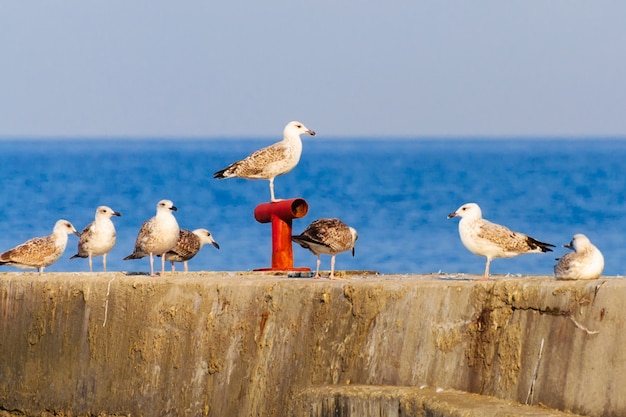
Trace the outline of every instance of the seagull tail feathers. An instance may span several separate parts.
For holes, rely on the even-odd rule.
[[[554,250],[550,249],[555,247],[556,246],[551,244],[539,241],[531,237],[528,237],[528,242],[529,246],[533,249],[539,249],[540,252],[544,253],[551,252]]]
[[[238,161],[221,170],[216,172],[213,174],[213,178],[219,179],[223,179],[235,177],[237,176],[237,169],[239,166],[241,161]]]
[[[220,179],[230,178],[234,176],[233,171],[232,172],[233,165],[216,172],[213,174],[213,178]]]
[[[227,169],[228,168],[215,172],[213,175],[213,178],[217,179],[221,179],[228,178],[224,175]]]
[[[291,239],[294,242],[298,244],[302,247],[306,249],[310,248],[309,247],[308,243],[300,236],[299,235],[297,236],[292,236]]]

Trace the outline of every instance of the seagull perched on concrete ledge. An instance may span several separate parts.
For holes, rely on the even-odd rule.
[[[188,272],[188,261],[194,257],[200,250],[204,244],[210,244],[219,250],[220,246],[213,238],[211,232],[206,229],[198,229],[191,231],[184,229],[180,229],[179,238],[177,244],[169,251],[165,254],[165,260],[171,262],[172,273],[175,271],[175,262],[183,262],[184,266],[184,272]]]
[[[588,280],[600,278],[604,267],[604,258],[600,250],[595,246],[591,242],[584,234],[575,234],[570,243],[563,246],[573,250],[560,258],[554,268],[554,272],[556,279],[563,280]]]
[[[93,272],[92,261],[92,257],[103,256],[103,269],[106,273],[106,258],[107,254],[114,246],[116,242],[116,232],[115,227],[111,219],[112,216],[121,216],[121,214],[106,206],[99,206],[96,211],[95,216],[95,220],[84,228],[80,236],[77,253],[69,259],[82,258],[88,258],[90,272]]]
[[[56,222],[51,235],[44,237],[33,238],[18,246],[0,254],[0,265],[5,265],[14,266],[19,268],[32,269],[37,268],[42,275],[44,268],[56,262],[62,255],[66,248],[69,234],[73,234],[80,235],[69,221],[61,219]]]
[[[164,274],[165,270],[165,260],[164,255],[176,245],[179,235],[179,226],[172,212],[177,210],[172,201],[168,200],[161,200],[157,205],[156,215],[150,219],[143,223],[137,237],[134,252],[130,255],[124,258],[124,260],[139,259],[149,255],[150,261],[151,276],[155,276],[153,262],[153,256],[158,255],[162,255],[162,268],[161,273]]]
[[[317,257],[315,279],[320,279],[319,270],[321,261],[319,255],[324,254],[331,255],[331,271],[329,277],[331,279],[336,279],[334,274],[335,260],[336,255],[345,251],[351,250],[354,257],[355,251],[354,247],[359,235],[354,228],[348,226],[339,219],[334,218],[332,219],[319,219],[312,222],[300,235],[292,236],[292,240],[304,248],[309,250]]]
[[[489,276],[490,261],[495,258],[509,258],[528,253],[543,253],[551,251],[554,245],[539,241],[522,233],[512,231],[504,226],[492,223],[482,218],[482,211],[476,203],[466,203],[454,212],[449,214],[448,218],[459,216],[461,220],[459,224],[459,232],[462,243],[471,252],[477,255],[486,257],[486,265],[483,279],[487,280]]]
[[[315,137],[315,132],[309,129],[301,123],[296,121],[292,121],[285,126],[283,134],[283,140],[272,145],[261,149],[254,152],[244,159],[236,162],[224,169],[214,173],[214,178],[221,179],[228,178],[265,179],[269,180],[270,192],[272,202],[277,201],[274,194],[274,181],[275,177],[288,173],[298,164],[302,151],[302,143],[300,135],[305,133]]]

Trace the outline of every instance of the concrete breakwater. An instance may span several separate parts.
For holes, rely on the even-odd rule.
[[[547,406],[544,414],[488,414],[484,415],[559,415],[557,409],[590,416],[626,416],[626,279],[610,278],[587,282],[558,282],[549,277],[497,278],[487,282],[436,275],[356,275],[342,281],[303,279],[248,273],[191,273],[152,278],[144,275],[68,273],[24,274],[0,273],[0,412],[22,415],[50,415],[219,416],[359,415],[321,412],[315,403],[330,398],[371,395],[366,387],[382,387],[386,398],[407,398],[423,388],[428,397],[445,401],[445,392],[467,391],[513,402]]]

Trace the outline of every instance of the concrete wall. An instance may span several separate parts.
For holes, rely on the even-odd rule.
[[[448,389],[421,387],[380,386],[370,385],[351,385],[318,386],[304,389],[295,399],[291,415],[302,417],[428,417],[573,417],[573,414],[537,406],[530,406],[486,396]]]
[[[434,276],[354,276],[344,282],[232,273],[175,274],[159,278],[121,274],[7,274],[0,274],[0,408],[35,416],[47,411],[69,415],[196,416],[274,416],[301,415],[302,394],[317,386],[376,385],[456,389],[593,416],[626,416],[626,351],[625,346],[626,280],[613,278],[587,282],[557,282],[547,277],[502,278],[484,282]]]

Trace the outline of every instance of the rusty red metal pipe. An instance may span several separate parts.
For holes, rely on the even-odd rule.
[[[310,268],[294,268],[293,254],[293,250],[291,238],[292,234],[292,219],[304,217],[308,211],[308,204],[303,198],[296,198],[294,199],[284,200],[259,204],[254,211],[254,216],[257,221],[261,223],[272,223],[272,259],[271,268],[254,269],[257,271],[270,271],[274,270],[289,271],[310,271]]]

